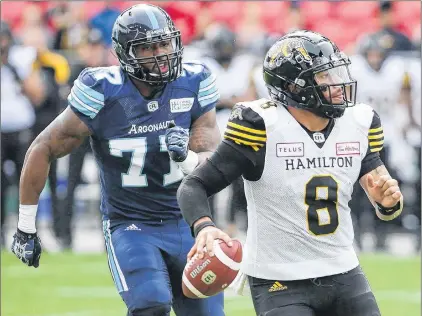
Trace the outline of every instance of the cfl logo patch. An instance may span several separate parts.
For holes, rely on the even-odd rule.
[[[216,279],[216,275],[211,270],[208,270],[202,275],[201,279],[205,284],[209,285],[213,283]]]
[[[157,101],[152,101],[148,103],[147,106],[149,112],[153,112],[157,110],[159,106]]]

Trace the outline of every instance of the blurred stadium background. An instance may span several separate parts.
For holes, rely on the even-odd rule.
[[[388,224],[374,218],[372,209],[361,190],[355,190],[355,200],[351,204],[355,219],[356,247],[381,307],[382,315],[420,316],[420,294],[421,144],[420,136],[421,112],[421,1],[332,1],[233,1],[229,2],[167,1],[152,2],[167,11],[180,29],[185,47],[185,60],[198,59],[206,63],[216,75],[221,95],[217,122],[223,128],[230,107],[234,102],[267,96],[261,77],[260,64],[266,51],[276,38],[291,30],[303,28],[318,31],[338,44],[352,59],[352,73],[358,80],[358,96],[362,102],[370,103],[382,117],[387,147],[382,154],[387,165],[400,182],[406,201],[402,216]],[[99,188],[97,170],[87,142],[78,150],[52,166],[49,182],[42,194],[38,214],[38,229],[45,249],[39,270],[28,269],[12,256],[8,249],[16,227],[18,200],[18,177],[25,151],[32,140],[66,105],[66,99],[74,80],[83,68],[112,65],[117,62],[110,50],[111,28],[119,12],[139,1],[1,1],[2,38],[11,36],[8,60],[1,68],[2,170],[2,269],[1,316],[69,316],[124,315],[124,305],[114,288],[105,257],[99,212]],[[244,211],[226,206],[231,189],[226,189],[213,203],[218,224],[240,240],[244,238],[247,224]],[[228,291],[226,306],[227,315],[254,315],[250,298],[235,296]],[[14,89],[12,84],[17,84],[24,89]],[[6,44],[1,40],[2,55]]]

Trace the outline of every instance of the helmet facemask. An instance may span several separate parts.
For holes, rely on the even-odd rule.
[[[357,85],[356,81],[352,79],[348,66],[350,62],[346,55],[340,52],[332,54],[329,59],[325,57],[317,57],[312,60],[301,60],[295,57],[302,55],[293,53],[292,56],[305,70],[301,71],[294,80],[279,75],[267,68],[264,71],[264,77],[266,82],[272,83],[267,85],[271,98],[285,105],[289,105],[308,110],[322,117],[336,118],[342,116],[345,109],[355,105],[356,101],[356,91]]]
[[[162,86],[176,79],[181,75],[182,69],[182,64],[183,46],[181,42],[181,36],[179,30],[170,31],[168,27],[164,29],[149,31],[146,37],[132,40],[127,42],[126,49],[120,51],[121,56],[120,61],[122,66],[131,77],[135,79],[146,83],[150,85],[158,86]],[[156,45],[164,45],[164,47],[170,46],[171,52],[154,56],[142,57],[142,50],[152,49]],[[119,53],[115,46],[116,53]]]
[[[313,76],[315,93],[318,99],[318,111],[323,113],[324,116],[334,118],[342,116],[346,108],[354,106],[356,102],[357,83],[351,76],[348,66],[350,62],[344,54],[340,53],[334,55],[330,61],[323,61],[321,66],[316,65],[313,72]]]

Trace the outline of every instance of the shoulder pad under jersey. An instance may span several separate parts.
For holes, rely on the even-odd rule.
[[[230,115],[224,135],[224,139],[232,141],[238,144],[252,147],[256,151],[265,146],[266,142],[267,129],[266,125],[267,121],[271,121],[269,113],[274,112],[270,109],[275,108],[275,104],[265,99],[255,100],[257,101],[239,103],[234,106]]]
[[[109,67],[87,68],[83,70],[75,81],[68,98],[69,105],[81,113],[93,119],[105,105],[105,101],[119,91],[123,83],[123,77],[121,73],[120,67],[116,66]]]

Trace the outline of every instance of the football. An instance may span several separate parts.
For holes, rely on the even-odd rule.
[[[221,240],[214,240],[214,255],[212,258],[206,251],[203,258],[199,259],[197,255],[193,256],[190,261],[186,264],[182,278],[182,287],[184,295],[190,298],[205,298],[216,294],[222,291],[230,285],[236,277],[239,271],[242,258],[242,244],[237,240],[232,240],[233,244],[231,248]]]

